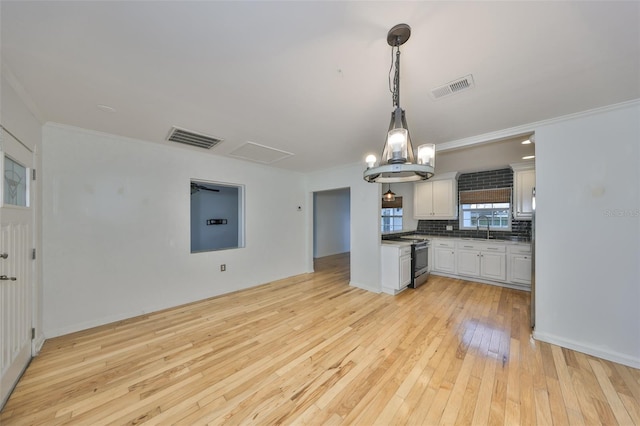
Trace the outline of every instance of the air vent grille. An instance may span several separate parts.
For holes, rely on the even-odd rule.
[[[470,89],[474,87],[474,83],[473,76],[470,74],[466,76],[458,79],[457,79],[442,86],[432,89],[430,93],[431,93],[432,98],[437,99],[457,93],[466,90]]]
[[[210,149],[223,141],[224,140],[203,134],[180,128],[173,126],[166,140],[206,149]]]

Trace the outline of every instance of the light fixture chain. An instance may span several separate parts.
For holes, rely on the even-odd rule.
[[[400,53],[399,46],[392,46],[391,55],[391,64],[389,72],[389,90],[392,95],[392,102],[394,107],[398,107],[400,103],[400,74]],[[391,77],[392,73],[394,74],[393,81]],[[394,60],[394,51],[395,53],[395,63]]]
[[[400,52],[399,47],[397,47],[396,54],[395,74],[394,79],[394,97],[393,101],[395,107],[399,107],[400,103]]]

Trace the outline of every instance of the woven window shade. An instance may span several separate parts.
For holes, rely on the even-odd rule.
[[[402,208],[402,196],[396,196],[394,201],[388,201],[382,200],[382,208]]]
[[[502,188],[498,189],[491,189],[468,191],[461,191],[459,194],[460,204],[496,203],[507,203],[511,202],[511,188]]]

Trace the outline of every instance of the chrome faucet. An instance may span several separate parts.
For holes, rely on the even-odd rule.
[[[484,218],[485,219],[487,220],[487,232],[486,239],[490,239],[490,219],[489,217],[485,215],[482,215],[478,217],[477,224],[477,231],[479,231],[479,227],[480,219]]]

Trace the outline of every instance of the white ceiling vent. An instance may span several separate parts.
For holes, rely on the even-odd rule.
[[[166,140],[206,149],[210,149],[223,141],[222,139],[180,128],[173,126]]]
[[[230,156],[265,164],[271,164],[275,162],[294,155],[293,153],[288,152],[251,142],[247,142],[235,150],[229,153]]]
[[[471,74],[460,78],[448,83],[445,85],[432,89],[430,93],[431,93],[432,98],[437,99],[457,93],[474,87],[474,82],[473,78]]]

